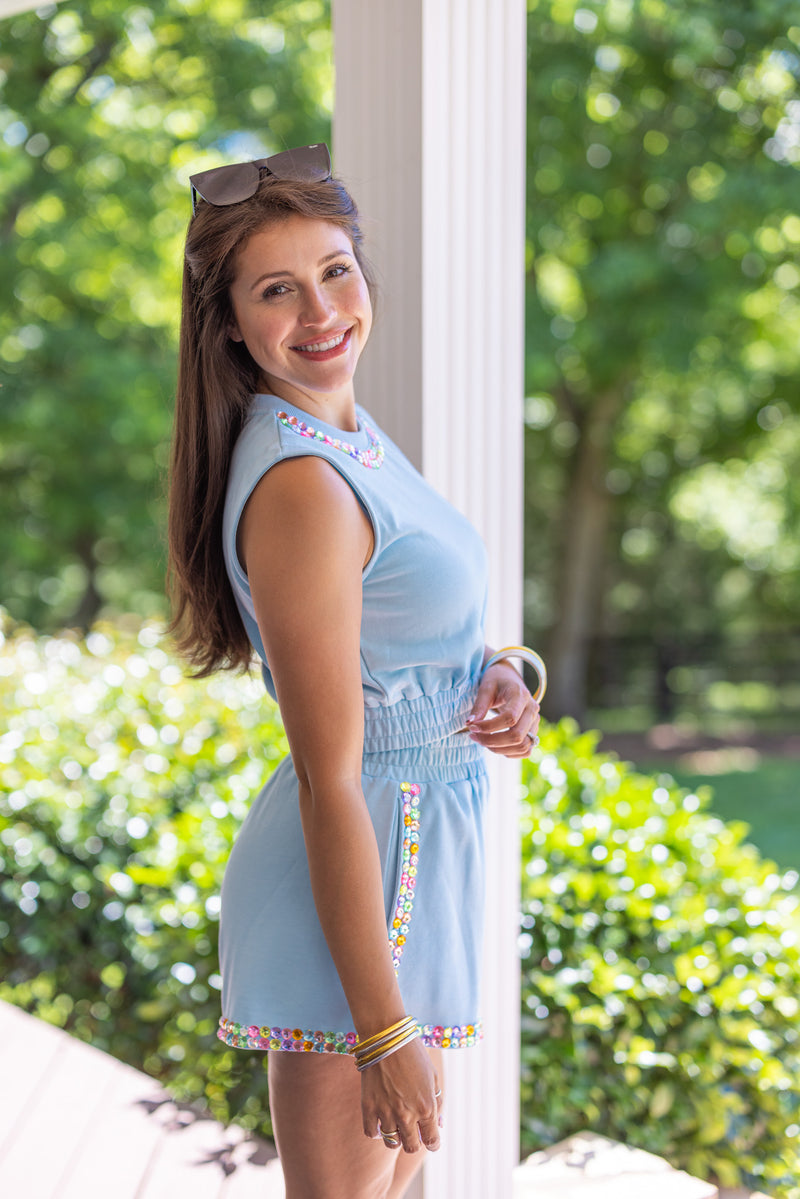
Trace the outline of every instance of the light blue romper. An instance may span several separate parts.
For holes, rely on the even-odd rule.
[[[348,481],[373,525],[375,550],[363,573],[361,665],[365,711],[365,734],[362,782],[382,861],[387,937],[406,1011],[415,1016],[428,1046],[465,1047],[480,1039],[478,984],[482,933],[484,877],[482,825],[487,791],[483,752],[462,730],[474,699],[484,651],[486,556],[482,541],[467,520],[434,491],[360,407],[357,432],[343,432],[274,397],[257,394],[233,454],[223,524],[225,562],[241,616],[261,664],[268,692],[275,693],[245,574],[236,556],[236,532],[246,501],[263,474],[282,459],[307,455],[324,457]],[[315,910],[299,813],[297,779],[290,756],[271,775],[246,817],[228,862],[222,893],[220,948],[224,1000],[219,1039],[240,1048],[344,1053],[356,1041],[353,1020]]]

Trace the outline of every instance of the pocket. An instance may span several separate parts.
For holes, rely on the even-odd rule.
[[[421,788],[419,784],[403,782],[399,788],[393,837],[394,881],[387,918],[389,942],[395,973],[399,970],[401,960],[410,930],[413,914],[421,844],[420,838],[421,824]]]

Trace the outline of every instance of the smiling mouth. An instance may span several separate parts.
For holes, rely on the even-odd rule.
[[[349,341],[352,328],[344,331],[326,339],[290,347],[295,351],[305,355],[312,355],[318,358],[322,356],[334,356],[336,352],[344,349]]]

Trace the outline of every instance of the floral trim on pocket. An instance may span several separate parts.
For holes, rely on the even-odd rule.
[[[399,968],[412,917],[417,876],[420,845],[419,834],[420,827],[419,784],[403,782],[399,786],[403,797],[403,818],[404,828],[400,882],[396,901],[389,928],[389,942],[395,973]]]

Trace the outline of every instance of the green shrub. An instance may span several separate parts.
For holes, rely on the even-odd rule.
[[[707,797],[687,795],[666,778],[648,779],[595,750],[596,738],[566,724],[544,731],[539,760],[527,768],[523,818],[523,1142],[528,1151],[585,1126],[665,1154],[673,1163],[733,1186],[745,1170],[779,1199],[798,1199],[800,1061],[797,1022],[800,975],[796,873],[781,876],[743,842],[744,824],[723,824],[705,812]],[[258,679],[220,675],[206,682],[188,681],[154,625],[128,632],[100,627],[87,638],[38,638],[24,629],[8,636],[0,656],[0,934],[3,944],[0,995],[156,1076],[181,1099],[202,1103],[215,1116],[269,1134],[264,1056],[226,1048],[215,1039],[219,1003],[216,949],[219,890],[225,861],[250,799],[286,750],[279,720]]]
[[[523,1143],[529,1151],[585,1127],[655,1152],[694,1174],[732,1187],[750,1180],[780,1199],[800,1198],[800,922],[795,870],[783,875],[744,841],[748,825],[722,822],[707,811],[710,793],[693,794],[676,786],[670,776],[646,777],[596,749],[597,738],[566,721],[544,732],[537,760],[526,766],[523,806],[522,944],[523,964]]]
[[[217,964],[219,893],[225,860],[247,804],[286,749],[276,712],[259,679],[221,675],[203,683],[185,679],[181,668],[161,644],[158,628],[146,625],[136,634],[98,628],[83,643],[72,637],[38,638],[23,630],[8,638],[0,657],[0,929],[3,946],[0,996],[163,1080],[180,1100],[199,1101],[223,1122],[234,1115],[247,1126],[268,1134],[265,1056],[224,1047],[216,1038],[219,1003]]]

